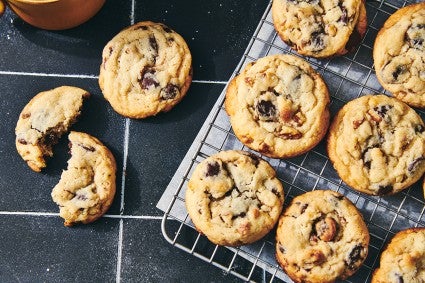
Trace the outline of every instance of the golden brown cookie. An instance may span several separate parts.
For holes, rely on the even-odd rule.
[[[264,160],[250,153],[242,151],[230,150],[220,152],[207,158],[197,165],[189,181],[185,199],[188,212],[197,230],[206,235],[210,241],[218,245],[237,246],[251,243],[258,240],[264,236],[275,226],[282,209],[284,198],[283,186],[276,176],[275,170]]]
[[[62,174],[59,182],[54,188],[51,194],[54,202],[60,207],[60,216],[65,220],[64,225],[69,226],[80,223],[86,224],[94,221],[102,216],[109,208],[113,201],[116,189],[116,163],[113,155],[107,147],[102,144],[98,139],[85,133],[72,131],[69,135],[71,157],[68,161],[68,168]]]
[[[328,190],[315,190],[295,197],[279,219],[276,235],[276,257],[278,262],[291,279],[296,282],[323,283],[330,283],[340,279],[345,279],[355,273],[367,257],[370,236],[366,225],[361,215],[355,206],[349,200],[339,193]]]
[[[397,193],[419,180],[425,171],[425,140],[424,123],[421,118],[414,110],[404,103],[394,98],[383,95],[367,95],[348,102],[337,114],[330,127],[328,141],[328,151],[329,157],[341,179],[351,187],[361,192],[373,195],[385,195]]]
[[[371,283],[398,283],[402,282],[407,283],[421,283],[425,282],[425,228],[411,228],[398,232],[391,240],[381,255],[379,268],[374,271]]]
[[[75,123],[81,112],[84,100],[91,96],[88,92],[80,88],[69,86],[62,86],[57,88],[39,93],[31,99],[21,112],[15,129],[16,137],[16,147],[18,152],[32,170],[39,172],[46,166],[46,162],[45,158],[53,155],[52,148],[57,142],[63,133],[67,132],[73,123]]]
[[[277,158],[284,158],[293,157],[306,152],[319,143],[326,133],[329,123],[329,96],[327,88],[322,78],[304,59],[291,55],[273,55],[262,58],[255,62],[249,63],[240,74],[231,81],[226,93],[225,108],[230,118],[233,130],[238,139],[248,147],[267,156]]]
[[[324,0],[273,0],[272,13],[274,26],[281,39],[300,54],[307,56],[320,58],[341,55],[351,51],[359,45],[366,31],[367,25],[367,20],[365,4],[362,0],[344,0],[340,1]]]
[[[100,69],[99,84],[104,96],[118,113],[124,116],[132,118],[144,118],[171,110],[176,104],[182,100],[188,90],[192,80],[192,58],[188,46],[182,37],[164,24],[149,22],[140,22],[125,29],[116,35],[104,48],[102,56],[103,60]]]
[[[425,2],[420,3],[412,4],[400,9],[388,18],[379,32],[376,38],[373,51],[374,64],[377,78],[384,88],[391,92],[395,97],[412,106],[425,108],[425,6]]]

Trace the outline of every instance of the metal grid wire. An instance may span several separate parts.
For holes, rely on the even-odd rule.
[[[185,210],[184,195],[188,180],[197,164],[205,158],[222,150],[239,149],[250,151],[235,137],[223,105],[225,89],[202,129],[204,134],[196,140],[186,156],[186,160],[181,176],[177,176],[179,182],[173,184],[174,193],[165,212],[162,223],[163,236],[172,244],[246,281],[265,282],[292,282],[285,274],[275,261],[275,230],[263,239],[251,245],[237,248],[222,247],[212,244],[207,238],[196,231]],[[420,182],[394,196],[378,197],[361,194],[349,188],[338,176],[327,156],[324,140],[319,145],[307,153],[292,159],[271,159],[263,156],[275,169],[285,189],[285,208],[295,196],[316,189],[329,189],[340,192],[351,200],[361,212],[367,224],[371,237],[368,256],[360,270],[343,282],[370,282],[372,272],[379,263],[380,253],[387,242],[398,231],[412,227],[425,226],[424,203],[423,192]],[[304,58],[322,75],[328,86],[331,97],[330,109],[332,116],[347,102],[360,96],[373,93],[386,93],[377,81],[373,67],[372,48],[377,33],[387,18],[399,8],[417,1],[393,0],[368,1],[366,5],[368,24],[367,32],[359,48],[354,52],[345,56],[322,60]],[[299,56],[283,43],[274,30],[271,14],[271,2],[270,2],[243,56],[232,77],[238,74],[247,63],[271,54],[289,53]],[[419,114],[424,119],[424,112],[416,108]]]

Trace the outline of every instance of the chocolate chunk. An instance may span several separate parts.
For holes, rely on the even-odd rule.
[[[347,10],[343,5],[340,5],[341,10],[342,14],[338,21],[340,22],[344,22],[342,23],[347,24],[348,22],[348,18],[349,20]]]
[[[356,263],[362,258],[362,254],[363,248],[361,245],[356,245],[351,251],[346,262],[347,265],[349,269],[353,270],[356,269]]]
[[[159,83],[156,78],[155,73],[156,71],[152,68],[148,67],[144,67],[142,71],[141,72],[141,77],[138,81],[142,89],[148,89],[153,86],[154,87],[158,87],[159,85]]]
[[[392,185],[388,185],[386,186],[379,186],[377,193],[379,195],[385,195],[389,193],[393,190],[393,186]]]
[[[258,156],[252,153],[249,153],[248,155],[252,160],[255,167],[257,167],[260,162],[260,160]]]
[[[320,30],[316,31],[314,31],[311,35],[311,39],[310,44],[314,46],[315,50],[315,51],[319,51],[323,49],[324,48],[323,35],[323,29]]]
[[[88,199],[85,195],[81,194],[77,194],[76,197],[79,201],[80,200],[84,201]]]
[[[236,215],[233,215],[231,219],[234,220],[237,218],[244,218],[246,215],[246,213],[244,212],[241,213]]]
[[[256,109],[258,113],[261,117],[273,119],[276,115],[276,109],[274,105],[271,101],[262,100],[258,102],[256,106]]]
[[[415,127],[415,132],[418,133],[422,133],[424,130],[425,129],[423,125],[417,124]]]
[[[404,283],[404,279],[403,278],[400,274],[396,273],[395,276],[397,280],[397,283]]]
[[[30,117],[31,115],[31,113],[24,113],[21,115],[22,119],[26,119]]]
[[[25,139],[21,138],[17,140],[19,141],[18,142],[24,145],[28,144],[27,143],[27,141]]]
[[[402,74],[407,71],[407,69],[405,65],[400,65],[396,67],[396,69],[392,74],[394,80],[396,81],[398,78],[400,74]]]
[[[173,99],[174,98],[179,94],[179,90],[178,86],[174,85],[175,84],[168,83],[165,88],[161,89],[160,96],[163,100]]]
[[[379,115],[380,116],[383,118],[384,118],[387,112],[392,108],[394,107],[390,105],[379,105],[381,106],[374,107],[374,109]]]
[[[163,30],[167,33],[171,33],[174,31],[172,30],[168,27],[164,25],[162,25]]]
[[[269,87],[267,91],[272,93],[276,96],[280,96],[281,94],[277,92],[274,88],[270,87]]]
[[[272,191],[273,195],[274,193],[279,199],[281,196],[281,195],[276,188],[273,188]]]
[[[149,43],[151,47],[155,52],[156,53],[158,53],[158,45],[156,39],[152,34],[150,37],[149,35]]]
[[[219,163],[215,162],[213,163],[208,163],[207,166],[207,170],[206,175],[207,177],[211,176],[215,176],[219,174],[220,170],[220,166]]]
[[[307,208],[308,206],[308,204],[307,203],[303,203],[297,202],[298,205],[301,205],[300,210],[300,214],[303,214]]]
[[[278,244],[278,248],[281,253],[284,254],[286,253],[284,252],[286,252],[284,247],[280,244]]]
[[[415,171],[417,166],[424,160],[425,160],[425,159],[422,155],[421,157],[419,157],[414,160],[410,163],[408,167],[408,171],[412,173],[414,171]]]
[[[82,144],[78,144],[78,146],[79,146],[86,150],[87,151],[94,152],[95,150],[95,148],[94,147]]]

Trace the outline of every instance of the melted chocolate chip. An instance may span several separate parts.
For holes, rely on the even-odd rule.
[[[219,174],[220,170],[220,166],[219,163],[215,162],[213,163],[208,163],[207,166],[207,170],[206,175],[207,177],[211,176],[215,176]]]
[[[164,100],[172,99],[176,97],[178,95],[179,91],[179,87],[173,84],[169,83],[170,84],[167,84],[165,88],[162,89],[160,93],[160,97]]]
[[[138,80],[140,85],[142,89],[148,89],[153,86],[154,87],[158,87],[159,85],[159,83],[156,78],[154,69],[149,67],[144,67],[142,71],[141,72],[141,79]]]
[[[415,127],[415,131],[416,133],[420,133],[424,132],[425,129],[423,125],[417,124]]]
[[[158,53],[158,45],[156,39],[152,34],[150,37],[149,35],[149,43],[151,47],[155,52],[156,53]]]
[[[393,190],[393,186],[392,185],[388,185],[386,186],[379,186],[377,193],[379,195],[384,195],[389,193]]]
[[[303,136],[302,133],[298,132],[299,133],[291,134],[284,134],[280,135],[282,138],[292,140],[297,139],[299,139]]]
[[[233,220],[237,218],[242,218],[246,216],[246,213],[244,212],[241,213],[236,215],[233,215],[231,219]]]
[[[27,143],[27,141],[25,139],[21,138],[17,140],[19,141],[18,142],[24,145],[28,144]]]
[[[394,80],[397,80],[400,74],[402,74],[407,71],[407,70],[406,66],[402,65],[398,65],[400,66],[397,66],[395,71],[392,74]]]
[[[250,153],[248,155],[252,160],[255,167],[257,167],[260,162],[260,160],[258,156],[254,154]]]
[[[87,151],[92,152],[96,151],[95,150],[95,149],[94,147],[82,144],[78,144],[78,145]]]
[[[390,105],[379,105],[381,106],[374,107],[374,109],[378,114],[380,116],[383,118],[384,118],[388,111],[389,110],[394,107]]]
[[[274,88],[270,87],[269,87],[267,91],[272,93],[276,96],[280,96],[281,94],[277,92]]]
[[[396,273],[395,276],[397,280],[397,283],[404,283],[404,279],[403,278],[400,274]]]
[[[167,33],[172,33],[173,31],[168,27],[164,25],[162,25],[163,30]]]
[[[314,31],[311,35],[311,39],[310,44],[314,46],[317,52],[317,50],[321,50],[324,48],[323,35],[323,30],[317,30],[319,31]]]
[[[80,200],[84,201],[88,199],[85,195],[83,195],[77,194],[76,197],[79,201]]]
[[[422,155],[421,157],[417,158],[410,163],[408,167],[408,171],[411,172],[413,172],[420,163],[424,160],[425,160],[425,159]]]
[[[273,188],[272,191],[273,195],[274,193],[279,199],[281,196],[281,195],[276,188]]]
[[[348,257],[348,261],[346,261],[348,268],[354,270],[356,267],[356,263],[360,260],[362,256],[361,255],[363,248],[361,245],[356,245],[351,251]]]
[[[343,6],[342,5],[340,6],[342,14],[338,21],[340,22],[344,22],[342,23],[346,24],[348,23],[348,16],[347,9]]]
[[[257,105],[256,109],[260,116],[268,118],[274,118],[276,114],[276,109],[274,105],[271,101],[261,100],[261,101],[257,103]]]

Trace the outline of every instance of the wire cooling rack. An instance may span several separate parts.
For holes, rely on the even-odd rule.
[[[263,239],[253,244],[236,248],[223,247],[212,244],[206,237],[196,231],[185,209],[184,196],[188,180],[197,164],[205,158],[222,150],[239,149],[250,151],[239,142],[232,131],[228,117],[223,107],[225,93],[224,89],[198,135],[164,193],[157,207],[165,212],[162,222],[162,232],[167,241],[173,245],[222,269],[246,281],[263,282],[292,282],[275,262],[275,229]],[[278,178],[282,181],[285,191],[285,206],[296,196],[311,190],[322,189],[329,189],[340,192],[351,200],[361,212],[367,224],[371,237],[368,256],[360,270],[343,282],[370,282],[372,272],[379,263],[380,253],[387,242],[398,231],[412,227],[425,226],[424,202],[423,193],[420,182],[394,196],[384,197],[369,196],[354,191],[341,181],[327,156],[324,141],[307,153],[298,157],[289,159],[271,159],[263,156],[276,170]],[[333,116],[346,102],[363,95],[374,93],[386,93],[377,81],[373,67],[372,48],[377,33],[387,18],[399,8],[418,1],[387,0],[385,1],[370,1],[366,3],[368,27],[365,37],[356,51],[343,57],[321,60],[305,58],[322,75],[328,86],[331,97],[330,109]],[[271,14],[271,2],[270,2],[239,64],[233,73],[232,78],[240,72],[246,64],[268,55],[284,53],[297,54],[281,41],[274,29]],[[416,109],[423,119],[424,112]]]

